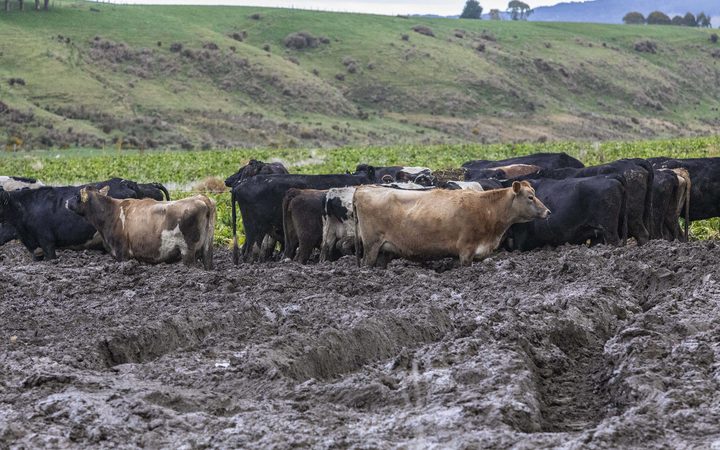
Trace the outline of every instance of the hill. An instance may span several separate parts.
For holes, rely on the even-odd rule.
[[[535,8],[530,20],[545,21],[578,22],[611,23],[619,24],[626,13],[633,11],[638,11],[646,15],[653,11],[660,10],[671,16],[676,15],[683,15],[688,11],[696,14],[703,12],[716,17],[714,23],[717,23],[717,18],[720,14],[720,3],[716,0],[611,0],[593,0],[584,2],[564,2],[552,6]]]
[[[709,41],[712,31],[674,27],[641,27],[532,22],[528,23],[412,18],[241,7],[162,6],[127,6],[58,0],[50,12],[14,11],[0,15],[0,139],[25,149],[66,146],[159,148],[302,147],[420,143],[625,139],[716,133],[720,120],[720,46]]]

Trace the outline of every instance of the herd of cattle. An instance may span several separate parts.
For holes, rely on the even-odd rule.
[[[234,263],[283,257],[306,263],[317,249],[321,261],[333,261],[345,255],[356,255],[360,264],[385,267],[395,256],[415,260],[456,257],[463,266],[485,257],[501,246],[508,250],[524,250],[567,244],[598,244],[623,245],[631,237],[641,246],[650,239],[687,240],[690,221],[720,216],[720,158],[676,159],[665,158],[625,159],[588,168],[565,153],[542,153],[498,161],[478,160],[463,164],[464,180],[441,180],[425,167],[375,167],[360,163],[354,173],[323,175],[290,174],[282,164],[252,160],[224,182],[231,190]],[[47,187],[32,179],[0,176],[0,245],[18,238],[35,259],[54,259],[58,248],[106,250],[119,261],[133,258],[151,263],[181,261],[187,264],[201,263],[211,269],[216,216],[214,200],[202,195],[171,202],[167,189],[158,183],[143,184],[119,178],[81,186]],[[237,207],[246,233],[242,250],[237,247]],[[684,218],[685,230],[680,229],[680,218]]]

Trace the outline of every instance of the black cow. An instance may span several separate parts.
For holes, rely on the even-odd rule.
[[[652,189],[654,178],[654,169],[643,159],[624,159],[605,164],[580,169],[572,168],[566,168],[551,170],[542,170],[538,173],[509,180],[505,184],[520,180],[545,179],[563,179],[592,177],[600,175],[619,175],[625,187],[627,211],[627,224],[622,225],[623,230],[627,229],[627,234],[620,232],[624,240],[627,236],[634,237],[639,245],[645,244],[650,238],[650,234],[652,202]]]
[[[143,190],[133,181],[115,178],[108,181],[80,186],[54,187],[42,187],[38,189],[9,192],[0,191],[0,223],[5,223],[12,227],[16,234],[10,239],[19,238],[35,259],[56,259],[56,249],[63,248],[79,249],[88,248],[102,249],[102,242],[95,237],[96,229],[80,216],[67,209],[66,204],[72,198],[78,195],[82,187],[92,186],[98,189],[109,186],[109,195],[115,198],[141,198]],[[146,192],[152,193],[163,192],[158,188],[152,189],[154,185],[148,185]],[[43,257],[36,253],[36,249],[41,249]],[[3,234],[9,231],[3,227]],[[5,235],[3,239],[10,237]]]
[[[267,163],[257,160],[252,159],[246,165],[241,167],[237,172],[225,180],[225,185],[231,188],[235,186],[235,184],[257,175],[285,174],[289,173],[285,166],[279,162],[271,163]]]
[[[673,159],[663,157],[661,158],[651,158],[647,160],[657,169],[669,169],[684,168],[689,172],[691,183],[691,189],[689,215],[690,221],[708,219],[720,216],[720,158],[707,158]]]
[[[679,230],[679,215],[677,210],[678,198],[680,194],[678,178],[676,174],[670,170],[654,170],[654,179],[652,189],[652,205],[649,230],[651,239],[660,239],[673,240],[678,238]]]
[[[374,173],[371,169],[368,173],[361,175],[298,175],[294,174],[278,175],[258,175],[240,182],[233,187],[231,194],[233,232],[234,242],[233,258],[235,263],[239,263],[239,257],[237,244],[236,205],[240,208],[246,239],[242,249],[243,258],[247,258],[255,245],[260,245],[266,236],[280,242],[284,249],[284,239],[282,209],[283,198],[290,188],[305,189],[328,189],[336,187],[354,186],[364,184],[372,184],[374,180]],[[268,258],[269,247],[260,258]]]
[[[537,153],[537,154],[515,157],[499,161],[485,160],[475,160],[464,163],[462,167],[468,169],[488,169],[519,164],[538,166],[545,169],[574,168],[581,168],[585,167],[582,162],[564,153]]]
[[[505,247],[510,250],[520,250],[525,251],[546,246],[557,246],[565,244],[584,244],[589,240],[591,245],[600,244],[619,245],[622,241],[619,229],[627,210],[625,202],[626,196],[623,181],[619,175],[602,175],[593,177],[560,179],[545,179],[531,180],[537,196],[553,213],[547,220],[536,220],[531,222],[513,225],[508,232],[505,242]]]

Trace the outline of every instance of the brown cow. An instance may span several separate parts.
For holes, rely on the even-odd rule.
[[[322,215],[324,198],[327,192],[326,190],[303,189],[290,188],[283,198],[283,205],[284,253],[285,258],[294,259],[302,264],[306,264],[310,257],[313,249],[320,249],[323,236],[323,228]]]
[[[162,202],[151,199],[129,199],[119,200],[107,196],[109,187],[98,190],[92,187],[86,187],[81,190],[79,195],[67,202],[67,207],[83,217],[98,230],[108,251],[119,261],[131,258],[150,263],[173,262],[181,260],[187,265],[191,265],[200,259],[207,270],[212,269],[213,242],[216,213],[215,202],[207,197],[202,195],[175,201]]]
[[[415,260],[422,260],[458,256],[462,265],[469,266],[473,260],[484,258],[497,248],[505,232],[514,223],[528,222],[537,218],[546,218],[550,212],[536,196],[530,184],[524,181],[513,183],[512,188],[481,192],[462,190],[407,191],[374,187],[359,187],[356,191],[353,201],[357,226],[357,239],[356,248],[363,249],[362,263],[369,266],[379,265],[384,267],[393,255]]]

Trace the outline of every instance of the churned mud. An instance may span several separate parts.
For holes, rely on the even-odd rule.
[[[421,265],[395,260],[386,271],[357,268],[353,257],[331,264],[301,266],[290,262],[233,266],[228,252],[219,248],[214,272],[177,265],[150,266],[134,262],[116,263],[105,255],[89,252],[61,252],[59,261],[34,263],[16,243],[0,248],[0,447],[165,447],[170,448],[295,447],[509,447],[524,448],[711,447],[720,445],[720,248],[708,241],[688,244],[654,242],[642,247],[568,247],[524,253],[500,253],[470,268],[451,268],[451,262]]]

